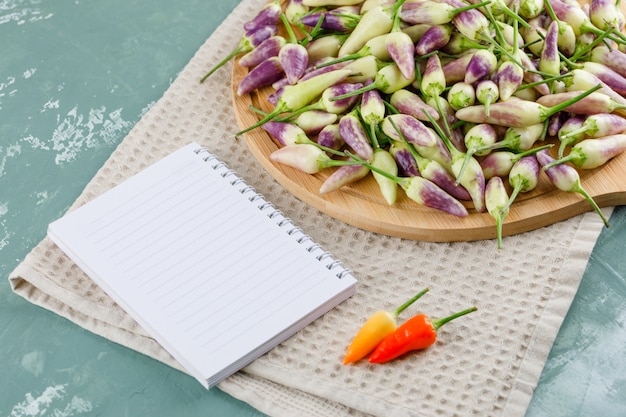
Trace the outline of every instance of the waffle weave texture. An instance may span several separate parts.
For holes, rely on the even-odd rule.
[[[71,209],[83,204],[192,140],[206,146],[287,216],[356,275],[359,282],[357,294],[218,386],[223,390],[272,416],[474,416],[523,417],[559,327],[575,294],[602,224],[596,213],[589,213],[534,231],[505,238],[503,251],[498,252],[494,241],[435,243],[408,240],[366,232],[338,221],[297,200],[270,177],[248,151],[244,141],[233,138],[238,128],[231,105],[230,64],[222,68],[202,85],[197,80],[238,43],[243,23],[254,15],[264,2],[259,0],[244,0],[196,53],[158,102],[143,116],[87,186]],[[33,303],[49,309],[91,331],[183,371],[182,367],[47,238],[40,242],[9,277],[14,291]],[[480,310],[442,327],[437,343],[428,349],[384,365],[369,365],[365,360],[347,367],[341,364],[348,343],[367,317],[377,309],[393,309],[426,286],[431,291],[402,314],[400,321],[420,311],[439,318],[474,305]]]

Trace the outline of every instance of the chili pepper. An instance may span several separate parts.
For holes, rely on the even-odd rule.
[[[336,6],[338,7],[345,6],[355,5],[359,4],[364,0],[302,0],[302,3],[307,6],[312,7]]]
[[[400,27],[402,31],[410,36],[414,43],[417,43],[432,26],[427,24],[415,24],[407,26]]]
[[[385,40],[389,33],[386,33],[381,35],[375,36],[370,39],[357,51],[347,55],[339,56],[322,64],[316,65],[320,67],[342,62],[349,61],[369,56],[373,56],[382,61],[388,61],[390,58],[385,45]]]
[[[293,122],[307,134],[317,134],[326,126],[334,124],[338,118],[337,114],[319,110],[310,110],[301,113]]]
[[[501,63],[497,71],[497,75],[496,75],[500,100],[505,101],[512,97],[515,92],[522,84],[524,75],[524,69],[511,61],[506,61]]]
[[[563,124],[567,121],[570,116],[567,112],[559,112],[554,115],[549,119],[547,133],[548,137],[558,137]]]
[[[424,102],[420,96],[410,90],[404,89],[399,89],[393,93],[389,99],[390,104],[399,112],[405,114],[410,115],[422,121],[428,121],[428,118],[426,117],[424,112],[428,113],[434,120],[439,120],[439,114],[436,109],[433,108]]]
[[[336,161],[332,159],[318,146],[311,144],[290,144],[273,151],[270,155],[270,159],[275,162],[292,167],[306,173],[311,174],[317,173],[326,168],[339,165]]]
[[[463,134],[460,128],[451,128],[451,126],[456,124],[460,121],[455,117],[455,110],[445,98],[441,96],[436,96],[427,98],[427,104],[432,107],[437,108],[440,115],[439,119],[435,122],[447,136],[454,147],[464,152]]]
[[[524,45],[524,39],[519,35],[517,27],[500,21],[496,21],[495,24],[496,24],[502,40],[504,41],[504,45],[501,45],[501,47],[516,49],[522,48]],[[517,19],[515,22],[517,23]]]
[[[450,25],[434,25],[429,27],[420,38],[415,45],[415,53],[420,56],[439,50],[446,46],[450,40],[452,29]]]
[[[557,21],[553,21],[548,27],[544,41],[544,46],[540,57],[539,68],[542,72],[555,75],[560,74],[560,69],[561,65],[558,51],[558,33],[559,27]]]
[[[596,76],[588,72],[581,69],[575,69],[570,72],[570,76],[565,79],[567,91],[573,92],[574,91],[584,91],[598,85],[602,86],[597,91],[608,96],[614,101],[622,105],[626,105],[626,98],[616,92],[602,81]]]
[[[487,1],[476,4],[453,5],[442,2],[427,0],[423,1],[406,3],[400,13],[400,18],[404,21],[411,24],[420,24],[439,25],[452,22],[454,18],[465,11],[482,7],[490,3]]]
[[[476,42],[471,40],[456,30],[452,30],[449,41],[445,46],[441,48],[441,51],[453,57],[457,57],[457,59],[465,54],[472,53],[479,49],[484,49],[488,47],[484,46],[479,46]],[[454,60],[455,58],[450,58]]]
[[[310,143],[311,141],[303,129],[293,123],[270,121],[262,125],[262,128],[278,141],[281,146],[283,146],[301,143]]]
[[[564,56],[569,57],[574,56],[579,48],[582,50],[581,42],[583,44],[582,40],[589,39],[589,42],[593,41],[597,36],[590,34],[582,34],[577,37],[574,32],[573,28],[568,24],[559,20],[557,22],[559,30],[558,31],[558,38],[557,43],[559,49]]]
[[[608,221],[594,200],[582,186],[580,182],[580,177],[576,169],[566,164],[560,164],[546,168],[547,165],[556,160],[550,156],[547,150],[542,150],[536,153],[537,159],[553,185],[554,185],[559,189],[566,192],[573,192],[581,194],[591,205],[601,218],[606,227],[610,227]]]
[[[282,66],[278,57],[270,57],[255,67],[246,74],[237,86],[237,95],[242,96],[260,88],[271,85],[283,77],[284,71]]]
[[[394,158],[398,167],[399,175],[404,176],[416,176],[420,175],[419,169],[416,160],[411,152],[408,145],[402,142],[396,141],[392,141],[389,147],[389,151]]]
[[[605,94],[598,92],[591,93],[580,99],[581,91],[569,91],[567,92],[557,93],[537,98],[537,105],[560,107],[562,111],[578,114],[584,114],[589,115],[601,113],[611,113],[617,110],[626,109],[626,105],[620,104]],[[564,103],[572,99],[578,99],[578,100],[566,106],[563,106]]]
[[[614,114],[600,113],[599,114],[591,115],[584,119],[583,123],[579,128],[560,135],[560,141],[571,136],[575,136],[581,133],[592,138],[598,138],[606,136],[618,134],[626,131],[626,119],[620,116]]]
[[[463,172],[470,158],[474,156],[481,156],[487,154],[491,151],[491,147],[496,143],[498,136],[494,127],[489,124],[478,124],[471,127],[464,135],[464,140],[466,148],[465,158],[459,171]]]
[[[623,76],[609,67],[603,64],[594,62],[584,62],[581,69],[586,71],[594,75],[602,81],[613,90],[622,95],[626,95],[626,77]]]
[[[537,57],[539,57],[543,48],[543,44],[546,34],[546,29],[541,26],[530,26],[530,27],[522,29],[522,33],[523,37],[526,42],[526,47],[531,53]]]
[[[242,67],[254,67],[270,57],[278,56],[280,49],[286,44],[286,40],[281,36],[271,36],[263,41],[254,49],[241,57],[238,62]]]
[[[506,129],[503,139],[497,142],[477,148],[476,152],[480,153],[491,150],[506,148],[518,152],[529,150],[536,142],[542,139],[542,136],[545,130],[545,127],[543,123],[537,123],[539,124],[521,127],[510,127]]]
[[[521,0],[520,2],[518,11],[519,15],[527,19],[531,19],[541,14],[544,10],[544,0]]]
[[[368,128],[371,141],[376,149],[380,147],[376,132],[379,124],[384,120],[386,109],[385,104],[378,90],[370,90],[363,93],[361,100],[360,113],[361,118]],[[372,82],[372,80],[367,80],[366,85]]]
[[[281,113],[297,111],[307,105],[329,87],[338,83],[350,75],[351,71],[347,70],[336,70],[299,82],[298,84],[285,86],[274,109],[255,124],[237,133],[236,137],[260,126],[266,122],[274,119]]]
[[[507,191],[504,185],[502,178],[498,176],[494,176],[487,181],[485,189],[485,203],[487,211],[495,221],[496,223],[497,246],[498,250],[502,250],[502,231],[504,219],[505,219],[509,212],[507,205],[508,197]]]
[[[552,162],[543,167],[547,169],[553,166],[567,162],[571,162],[577,167],[583,169],[592,169],[603,165],[611,159],[622,153],[626,150],[626,134],[615,134],[597,138],[590,138],[582,141],[573,146],[568,155]]]
[[[453,17],[452,21],[458,31],[465,35],[470,39],[478,41],[494,37],[494,33],[490,23],[489,19],[478,10],[474,8],[464,10]],[[457,9],[462,9],[467,7],[467,3],[461,0],[443,0],[441,1]]]
[[[309,12],[309,7],[304,5],[301,0],[288,0],[285,6],[284,12],[285,16],[289,22],[297,26],[301,25],[300,18]]]
[[[555,94],[548,96],[541,96],[536,103],[518,99],[498,102],[490,104],[490,114],[487,116],[484,106],[477,105],[459,109],[456,113],[457,119],[475,123],[488,123],[507,126],[518,127],[528,126],[544,122],[547,119],[560,111],[570,111],[574,104],[582,100],[597,90],[601,86],[597,86],[589,90],[568,95],[566,100],[555,100],[560,94]],[[586,109],[590,111],[594,108],[596,112],[608,112],[602,108],[597,108],[594,101],[594,106],[585,105],[580,107],[580,111]],[[554,101],[559,103],[547,108]],[[600,96],[608,97],[601,94],[597,94]],[[605,101],[605,106],[609,103]]]
[[[421,92],[428,97],[439,97],[446,87],[446,82],[445,75],[442,68],[441,61],[437,53],[428,57],[426,64],[426,67],[421,79],[420,88]]]
[[[559,0],[552,0],[546,4],[547,10],[552,9],[559,20],[567,22],[572,28],[576,36],[589,32],[590,32],[598,36],[605,35],[604,31],[595,26],[589,19],[587,15],[580,5]],[[609,39],[616,41],[619,43],[623,43],[623,36],[617,31],[613,30],[612,32],[614,36],[608,36]]]
[[[400,113],[386,116],[381,125],[381,127],[384,133],[391,138],[398,141],[402,141],[401,135],[403,135],[410,143],[424,147],[428,147],[435,146],[437,142],[436,134],[423,123],[410,115]]]
[[[422,177],[417,176],[406,178],[397,178],[398,183],[405,192],[408,198],[421,205],[443,211],[449,214],[459,217],[466,217],[468,214],[467,209],[459,201],[433,182]]]
[[[495,151],[490,153],[479,161],[486,179],[489,179],[494,176],[499,176],[503,177],[508,175],[514,164],[516,162],[525,156],[533,154],[542,149],[546,149],[552,147],[552,144],[547,144],[524,152],[516,153],[509,151]]]
[[[344,6],[329,10],[309,14],[302,17],[301,22],[306,26],[315,27],[322,18],[320,27],[334,32],[343,33],[351,32],[358,23],[361,17],[359,13],[359,7],[353,5],[351,6]]]
[[[395,63],[391,63],[384,66],[377,72],[373,82],[370,84],[352,92],[339,96],[333,98],[333,100],[338,100],[360,94],[368,90],[377,89],[386,94],[391,94],[396,91],[410,85],[413,80],[405,78],[403,76],[400,72],[398,67]]]
[[[243,24],[243,29],[247,32],[253,31],[262,27],[269,26],[276,26],[280,19],[280,15],[282,12],[280,1],[276,0],[265,4],[253,18]]]
[[[591,61],[603,64],[609,67],[623,76],[626,76],[626,53],[623,52],[615,48],[610,48],[604,45],[599,45],[592,49],[590,56]]]
[[[465,153],[459,150],[451,143],[449,138],[441,130],[435,122],[432,127],[435,127],[439,135],[449,150],[451,157],[451,170],[456,179],[456,183],[462,185],[468,192],[474,205],[474,209],[479,213],[485,211],[484,198],[485,182],[484,175],[478,161],[473,157],[466,158]]]
[[[540,169],[537,159],[534,154],[525,156],[514,163],[508,175],[508,179],[509,183],[513,188],[512,192],[503,210],[508,210],[511,205],[517,197],[520,192],[529,192],[536,188],[539,179]]]
[[[559,130],[557,136],[559,140],[559,147],[557,152],[558,158],[562,157],[567,147],[576,143],[585,138],[585,134],[579,130],[582,128],[587,117],[583,115],[571,115],[563,124]],[[577,132],[572,134],[570,134],[571,132]]]
[[[320,62],[321,59],[328,59],[332,57],[336,57],[340,47],[347,35],[333,34],[328,34],[328,35],[317,38],[308,43],[306,46],[308,53],[310,62],[317,66]]]
[[[614,0],[590,0],[589,11],[589,18],[592,24],[602,30],[609,31],[614,31],[618,32],[621,31],[621,26],[619,20],[619,8]]]
[[[387,150],[377,147],[376,147],[370,164],[375,167],[397,177],[398,173],[398,167],[392,155]],[[396,202],[397,196],[397,182],[387,176],[383,175],[376,171],[373,171],[373,176],[384,198],[388,205],[392,205]]]
[[[347,71],[346,66],[349,64],[344,62],[345,63],[338,63],[333,65],[321,67],[311,66],[306,70],[305,74],[301,77],[300,82],[307,80],[326,73],[342,69]],[[289,85],[285,78],[283,85]]]
[[[339,50],[339,57],[349,55],[357,51],[363,47],[368,40],[376,36],[389,33],[393,26],[394,16],[397,11],[405,0],[398,0],[392,7],[380,6],[374,7],[363,14],[359,22]]]
[[[442,63],[442,70],[444,73],[447,85],[450,85],[456,82],[464,81],[468,66],[475,52],[476,51],[468,51],[459,57],[445,63],[446,64]]]
[[[476,90],[476,100],[483,104],[483,112],[486,117],[490,117],[490,112],[491,104],[496,102],[499,98],[499,90],[498,86],[494,81],[490,80],[484,80],[477,83],[475,90]]]
[[[371,165],[371,164],[355,155],[347,153],[355,162],[365,165],[371,170],[389,178],[395,181],[404,191],[407,197],[413,201],[424,206],[436,209],[458,217],[466,217],[468,213],[464,205],[445,191],[431,181],[419,176],[409,177],[398,177]]]
[[[321,185],[319,191],[320,194],[326,194],[335,191],[344,186],[357,181],[365,177],[370,171],[370,169],[364,165],[354,164],[356,165],[348,165],[340,166],[327,178],[324,181]]]
[[[539,74],[539,72],[535,64],[526,53],[518,53],[517,56],[524,69],[524,80],[528,83],[533,84],[533,88],[542,95],[550,94],[550,89],[545,83],[543,76]]]
[[[424,349],[434,344],[437,338],[437,331],[445,324],[452,320],[477,310],[477,307],[473,307],[441,319],[432,319],[424,314],[419,314],[407,320],[401,325],[391,334],[384,338],[372,353],[369,358],[369,363],[385,363],[411,351]]]
[[[270,26],[265,26],[246,32],[241,38],[237,46],[227,55],[221,60],[207,73],[200,79],[200,83],[202,83],[216,71],[236,56],[243,53],[252,51],[256,47],[262,43],[266,39],[277,34],[277,27],[274,25]]]
[[[426,158],[419,154],[414,147],[407,139],[395,123],[391,119],[389,120],[402,142],[394,141],[395,146],[403,145],[404,149],[408,150],[412,157],[411,159],[417,164],[417,170],[422,177],[432,182],[438,186],[453,197],[459,200],[471,200],[471,196],[464,187],[456,184],[456,180],[444,166],[435,160]]]
[[[287,79],[288,83],[292,85],[297,83],[304,74],[308,64],[308,51],[304,46],[298,43],[288,43],[280,49],[278,56],[279,61]]]
[[[381,63],[375,56],[365,56],[348,63],[344,68],[353,72],[346,81],[356,83],[363,83],[376,77],[380,68]]]
[[[341,148],[345,143],[339,132],[339,127],[337,123],[333,123],[326,126],[321,130],[317,136],[317,143],[321,146],[331,149],[337,150]]]
[[[360,360],[369,354],[385,337],[393,332],[397,327],[397,318],[403,311],[430,290],[426,288],[414,296],[396,309],[391,311],[380,310],[371,315],[357,333],[348,347],[343,363],[348,364]]]
[[[475,104],[476,97],[474,87],[470,84],[466,82],[458,82],[453,85],[448,91],[447,100],[451,107],[455,110],[457,110],[461,108],[470,106]]]
[[[470,61],[467,66],[465,77],[464,79],[465,83],[472,84],[492,74],[496,68],[498,61],[494,53],[487,49],[482,49],[475,52],[472,56]]]
[[[346,144],[360,157],[367,161],[371,160],[374,154],[374,150],[371,144],[365,129],[357,113],[356,109],[353,110],[340,118],[339,123],[339,131]]]
[[[286,83],[284,84],[279,87],[272,93],[267,97],[267,100],[271,105],[276,106],[279,101],[282,94],[286,85],[289,85]]]
[[[415,46],[410,36],[406,33],[400,30],[400,22],[397,12],[394,17],[393,24],[390,32],[385,38],[385,47],[392,60],[396,63],[400,72],[404,78],[412,80],[415,76],[415,61],[414,57],[415,53]]]

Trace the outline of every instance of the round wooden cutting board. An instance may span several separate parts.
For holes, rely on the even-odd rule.
[[[254,156],[273,178],[299,199],[332,217],[354,226],[373,232],[410,239],[440,242],[467,241],[496,238],[495,220],[486,212],[477,213],[470,202],[464,202],[470,214],[466,217],[459,218],[443,212],[422,206],[412,201],[400,190],[398,194],[398,201],[390,207],[382,197],[375,181],[371,175],[358,182],[331,193],[323,195],[319,193],[320,186],[332,171],[328,170],[314,175],[305,174],[295,169],[272,162],[269,155],[279,147],[270,135],[260,127],[243,135],[248,147]],[[514,235],[546,226],[592,210],[592,206],[579,194],[560,191],[551,184],[544,173],[537,187],[531,193],[520,194],[512,205],[503,225],[503,235]],[[580,170],[581,185],[601,207],[626,204],[626,152],[594,170]],[[268,88],[242,97],[236,94],[236,87],[249,70],[233,62],[232,83],[234,111],[240,128],[244,129],[258,121],[260,117],[249,108],[250,104],[268,113],[274,107],[265,100],[273,90]]]

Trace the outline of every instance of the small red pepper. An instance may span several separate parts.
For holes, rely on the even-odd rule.
[[[476,306],[441,319],[431,319],[422,313],[409,319],[381,341],[369,357],[369,363],[382,363],[390,361],[410,351],[423,349],[428,347],[435,343],[437,336],[437,330],[446,323],[456,318],[477,310]]]

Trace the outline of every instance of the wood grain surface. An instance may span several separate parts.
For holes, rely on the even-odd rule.
[[[270,135],[260,127],[243,135],[249,149],[254,156],[273,178],[299,199],[332,217],[359,228],[378,233],[415,240],[442,242],[482,240],[496,237],[495,221],[487,212],[477,213],[470,202],[463,202],[470,212],[467,217],[459,218],[446,213],[420,205],[407,198],[403,191],[399,190],[397,203],[390,207],[384,200],[373,177],[369,175],[362,180],[334,192],[323,195],[319,193],[320,186],[332,171],[327,170],[315,175],[306,174],[292,168],[272,162],[269,156],[278,146]],[[593,209],[587,200],[579,194],[560,191],[551,184],[543,173],[537,188],[529,193],[521,193],[511,207],[503,227],[503,236],[513,235],[533,230],[564,220]],[[626,204],[626,152],[599,168],[588,170],[579,170],[582,186],[594,199],[600,207]],[[260,117],[250,109],[250,104],[267,112],[274,107],[265,100],[273,90],[268,88],[243,96],[237,96],[235,89],[248,70],[234,60],[232,74],[232,91],[234,111],[240,128],[244,129],[258,121]]]

